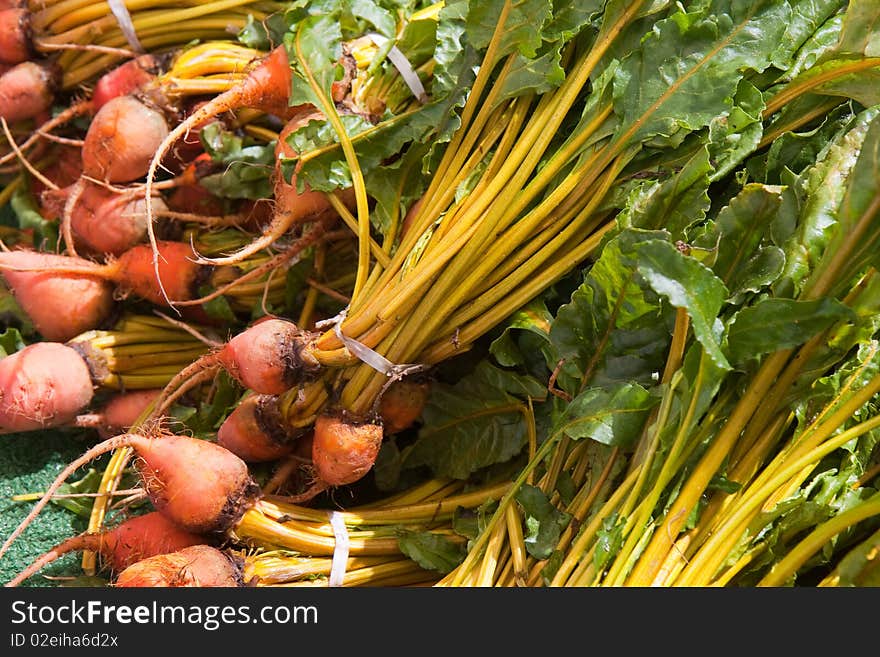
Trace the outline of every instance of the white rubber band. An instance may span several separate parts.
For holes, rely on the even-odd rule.
[[[338,587],[343,585],[349,553],[349,534],[342,515],[336,511],[328,511],[329,519],[335,538],[335,545],[332,560],[329,582],[329,587]]]
[[[427,103],[429,99],[424,87],[418,75],[405,55],[394,44],[387,53],[388,58],[398,71],[406,84],[416,98],[423,104]],[[380,48],[384,47],[387,43],[388,39],[378,34],[370,33],[368,35],[376,46]]]
[[[145,51],[137,36],[131,16],[123,0],[106,0],[125,38],[132,50],[143,54]]]

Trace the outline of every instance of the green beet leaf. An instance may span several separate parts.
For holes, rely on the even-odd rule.
[[[838,48],[838,52],[863,54],[869,57],[877,57],[880,53],[880,13],[877,6],[876,0],[850,0],[843,18]]]
[[[478,49],[484,49],[492,42],[496,44],[496,59],[500,60],[507,55],[516,52],[528,57],[535,57],[543,39],[540,29],[550,17],[552,5],[551,0],[490,0],[470,3],[467,16],[467,31],[470,43]]]
[[[585,390],[568,404],[560,421],[558,428],[571,438],[589,438],[608,445],[621,446],[629,446],[638,438],[644,426],[649,410],[655,406],[658,400],[646,389],[636,383],[628,383],[606,388],[589,388]]]
[[[422,532],[400,529],[397,534],[398,542],[401,552],[427,570],[433,570],[445,574],[450,572],[461,563],[466,555],[465,544],[454,542],[442,535],[426,531]]]
[[[482,360],[474,372],[454,385],[435,384],[423,414],[423,425],[414,444],[405,450],[402,463],[404,468],[427,466],[437,475],[463,479],[482,468],[507,461],[520,453],[527,440],[526,402],[529,398],[542,399],[546,396],[546,388],[534,379],[497,368]]]
[[[631,255],[636,245],[648,241],[658,241],[667,235],[663,232],[626,229],[606,243],[597,261],[590,267],[581,286],[572,294],[570,302],[560,307],[551,327],[548,366],[551,371],[562,361],[556,385],[573,397],[588,385],[597,386],[633,381],[648,384],[652,382],[654,373],[662,369],[674,319],[668,308],[664,309],[658,296],[638,273],[638,261]]]
[[[527,304],[508,319],[503,333],[490,344],[490,351],[500,365],[508,367],[525,364],[526,358],[513,335],[514,331],[524,331],[532,334],[538,338],[541,343],[547,342],[553,318],[543,299],[537,298]]]
[[[267,144],[257,142],[237,135],[223,128],[219,122],[211,122],[200,131],[200,138],[206,151],[221,171],[201,177],[199,183],[215,196],[236,199],[257,199],[270,197],[273,189],[271,180],[274,164],[274,141]]]
[[[290,105],[309,103],[318,108],[329,102],[332,83],[341,77],[341,69],[338,63],[342,50],[342,29],[337,16],[332,14],[308,15],[297,23],[285,37],[285,42],[289,54],[292,71],[292,91],[290,99]]]
[[[712,170],[709,159],[709,153],[707,147],[701,147],[677,170],[666,178],[655,181],[639,190],[629,201],[616,220],[623,226],[640,228],[648,230],[666,230],[674,240],[686,240],[691,227],[703,221],[710,206],[710,200],[708,192]]]
[[[714,242],[716,253],[712,269],[729,289],[729,300],[736,304],[746,292],[754,292],[775,281],[782,272],[784,264],[784,252],[772,243],[769,233],[781,205],[783,191],[781,187],[751,183],[743,187],[742,191],[721,210],[714,222],[711,234],[704,235],[701,243],[708,247]]]
[[[14,353],[24,348],[26,345],[19,330],[15,328],[7,328],[0,336],[0,358]]]
[[[774,49],[785,31],[790,15],[789,3],[778,0],[717,0],[701,4],[692,12],[683,10],[655,23],[652,31],[643,40],[640,48],[623,61],[615,85],[615,111],[621,118],[622,125],[617,138],[627,144],[645,142],[656,136],[670,137],[680,130],[691,131],[705,127],[715,118],[730,111],[737,88],[745,70],[761,71],[769,65]]]
[[[858,157],[846,181],[845,191],[837,213],[835,229],[818,265],[805,285],[810,294],[836,294],[870,263],[877,263],[877,249],[880,238],[880,116],[871,119],[860,147]]]
[[[774,241],[785,250],[786,265],[783,274],[773,286],[775,296],[797,297],[809,284],[808,277],[817,275],[816,270],[825,256],[836,253],[829,248],[829,240],[836,231],[839,241],[846,234],[839,230],[838,222],[848,180],[856,164],[871,121],[878,112],[870,110],[859,115],[854,122],[832,140],[822,152],[818,160],[789,184],[778,219],[774,226]]]
[[[605,4],[605,0],[585,0],[578,2],[570,2],[566,0],[553,0],[553,6],[552,15],[549,21],[544,27],[544,34],[549,40],[564,39],[569,39],[578,33],[587,25],[593,22],[601,13]]]
[[[745,307],[736,314],[727,331],[728,352],[733,363],[741,365],[749,360],[778,350],[792,348],[801,344],[839,321],[854,318],[852,311],[840,302],[828,298],[811,301],[803,301],[773,298],[766,298],[749,307]]]
[[[546,559],[550,557],[558,543],[561,534],[571,521],[571,515],[557,509],[541,489],[524,483],[516,492],[515,499],[522,507],[526,515],[526,523],[527,533],[524,538],[527,552],[536,559]]]
[[[9,201],[11,207],[17,219],[18,227],[23,230],[33,229],[33,246],[38,249],[49,248],[54,250],[59,239],[58,222],[44,218],[38,208],[29,184],[26,182],[15,189]]]
[[[728,293],[724,283],[709,269],[668,242],[653,240],[636,245],[635,249],[639,273],[657,293],[663,296],[675,307],[685,309],[688,313],[696,338],[717,365],[727,367],[727,360],[716,337],[716,326],[719,321],[717,316]]]
[[[880,587],[880,543],[880,530],[877,530],[857,545],[849,550],[836,566],[834,570],[825,580],[825,584],[841,587]]]
[[[841,19],[834,14],[847,5],[847,0],[796,0],[791,2],[792,10],[784,35],[778,43],[772,59],[775,67],[783,70],[790,69],[790,62],[795,58],[798,69],[807,63],[806,54],[816,52],[818,41],[829,41],[829,29],[831,32],[830,43],[837,43]]]
[[[709,124],[708,145],[711,160],[714,171],[711,177],[712,181],[720,180],[732,171],[747,157],[752,154],[759,144],[763,135],[762,112],[764,108],[763,98],[759,89],[746,80],[741,80],[730,111],[711,120]]]
[[[602,569],[611,559],[615,555],[619,552],[623,545],[624,541],[623,531],[624,529],[624,523],[618,522],[618,513],[614,512],[608,517],[603,519],[601,528],[598,530],[593,559],[594,566],[598,569]]]

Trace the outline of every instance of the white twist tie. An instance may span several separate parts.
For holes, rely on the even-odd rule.
[[[107,0],[107,3],[117,22],[125,38],[132,50],[143,54],[145,51],[137,36],[131,16],[123,0]]]
[[[332,559],[331,570],[329,578],[329,587],[335,587],[342,586],[346,571],[347,561],[349,554],[349,534],[342,515],[336,511],[328,511],[329,519],[335,538],[335,545]]]
[[[333,327],[335,335],[354,356],[377,371],[389,377],[392,381],[400,379],[410,374],[421,371],[426,367],[421,364],[395,364],[369,347],[358,341],[343,334],[340,326],[347,316],[347,309],[343,309],[340,313],[333,317],[316,323],[317,328]]]
[[[396,45],[392,45],[387,54],[388,58],[398,71],[410,90],[420,103],[424,104],[428,102],[429,98],[418,75],[405,55],[398,49]],[[376,33],[369,33],[368,35],[375,45],[381,49],[387,44],[388,39]]]

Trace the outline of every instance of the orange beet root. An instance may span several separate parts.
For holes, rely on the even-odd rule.
[[[315,421],[312,448],[312,460],[319,480],[330,486],[339,486],[354,483],[363,477],[372,467],[378,455],[383,437],[382,425],[367,421],[360,421],[345,414],[334,414],[324,413]]]
[[[246,463],[222,446],[203,440],[173,435],[153,439],[131,434],[131,445],[138,453],[137,469],[155,508],[184,529],[198,533],[223,532],[234,524],[258,494],[258,488],[251,478]]]
[[[152,248],[147,244],[138,244],[124,251],[116,261],[108,265],[108,273],[121,290],[130,292],[157,305],[167,305],[158,282],[160,278],[166,294],[171,301],[181,301],[193,298],[197,280],[204,267],[193,261],[194,254],[191,245],[182,242],[160,241],[158,245],[158,280],[154,268]]]
[[[161,389],[144,389],[117,393],[112,397],[95,413],[78,417],[76,422],[78,426],[92,427],[97,429],[100,436],[105,439],[129,430],[147,408],[161,393]]]
[[[219,549],[206,545],[196,545],[172,553],[154,556],[137,562],[124,570],[118,576],[114,586],[121,587],[236,587],[242,585],[241,567]]]
[[[218,354],[217,358],[230,375],[247,388],[261,394],[281,394],[295,385],[313,379],[320,370],[320,366],[308,352],[307,345],[311,334],[303,331],[291,322],[279,319],[270,319],[255,324],[231,339]]]
[[[218,429],[217,438],[218,443],[247,462],[263,462],[275,460],[291,453],[299,433],[286,432],[278,405],[278,398],[273,395],[251,395],[241,401]]]
[[[118,255],[144,241],[146,237],[146,225],[145,202],[141,195],[120,194],[99,185],[89,183],[85,185],[81,194],[72,211],[70,221],[76,244],[95,254],[102,255],[110,254]],[[155,199],[154,204],[157,210],[165,210],[165,203],[160,199]]]
[[[58,70],[50,65],[43,65],[30,61],[26,61],[14,66],[0,76],[0,116],[10,123],[36,117],[51,107],[58,84]]]
[[[95,85],[92,95],[92,101],[95,112],[113,99],[125,95],[142,88],[154,79],[160,68],[160,61],[155,55],[147,53],[120,65],[102,75]]]
[[[0,62],[8,64],[16,64],[29,60],[33,52],[32,45],[31,14],[27,8],[8,8],[0,10]]]
[[[51,342],[36,342],[17,352],[0,359],[0,434],[31,431],[67,424],[91,401],[93,394],[93,385],[88,366],[78,352],[62,344]]]
[[[221,534],[230,529],[260,496],[259,486],[251,479],[246,462],[215,443],[186,436],[168,435],[152,438],[132,433],[119,435],[95,445],[63,469],[23,520],[0,547],[0,558],[36,517],[63,483],[78,469],[101,455],[123,447],[131,448],[137,456],[135,464],[143,485],[155,509],[181,529],[198,534]]]
[[[384,430],[387,435],[394,434],[412,426],[420,417],[429,396],[430,386],[427,382],[421,381],[402,380],[394,382],[383,395],[380,404],[380,414],[382,418]]]
[[[43,568],[69,552],[88,550],[98,552],[113,572],[118,572],[145,558],[177,551],[187,547],[205,543],[204,537],[182,530],[159,513],[154,511],[128,519],[115,527],[99,533],[84,533],[66,540],[40,557],[8,583],[5,587],[15,587]]]
[[[93,273],[90,262],[58,255],[25,250],[17,250],[0,253],[0,264],[2,275],[19,304],[28,315],[41,335],[47,340],[59,342],[66,341],[83,332],[98,327],[110,314],[114,305],[112,285]],[[53,268],[68,267],[79,264],[83,266],[83,274],[74,273],[72,269],[63,273],[55,272]],[[19,266],[23,270],[16,270],[11,268]]]
[[[151,161],[159,146],[168,134],[168,127],[163,114],[132,96],[126,95],[111,99],[96,113],[88,129],[82,150],[83,168],[85,174],[99,180],[114,183],[126,183],[142,178],[147,172]]]

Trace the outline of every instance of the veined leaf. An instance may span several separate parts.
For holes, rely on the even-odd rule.
[[[199,404],[194,413],[188,415],[185,421],[187,427],[196,437],[209,438],[213,437],[222,422],[239,402],[241,395],[241,390],[231,377],[222,372],[217,378],[216,389],[210,401]]]
[[[802,93],[812,92],[853,98],[866,107],[880,102],[880,95],[877,91],[877,83],[880,78],[880,24],[875,0],[854,0],[848,3],[845,12],[831,20],[816,33],[787,73],[791,87]],[[836,36],[836,41],[831,45],[830,40]]]
[[[553,0],[552,16],[546,25],[544,31],[545,36],[548,40],[569,39],[579,32],[587,25],[597,19],[606,4],[606,0],[584,0],[577,2],[571,2],[567,0]]]
[[[624,539],[623,532],[625,523],[618,521],[619,517],[616,511],[608,517],[603,519],[601,528],[597,531],[597,538],[595,550],[593,556],[593,563],[596,569],[601,569],[610,561],[613,556],[619,552],[623,545]]]
[[[770,186],[753,183],[748,185],[719,212],[710,234],[704,237],[708,248],[710,239],[717,243],[717,251],[712,268],[716,274],[728,287],[731,301],[735,304],[744,293],[754,291],[772,283],[782,272],[784,265],[784,252],[770,241],[768,233],[781,205],[783,189],[777,186]]]
[[[557,42],[549,45],[534,57],[527,57],[521,54],[516,55],[510,69],[500,82],[499,96],[496,105],[500,104],[511,98],[529,93],[541,94],[560,85],[565,77],[565,72],[560,64],[561,56],[560,49],[562,44]]]
[[[401,528],[398,532],[398,545],[404,554],[425,569],[437,571],[443,574],[450,572],[463,561],[466,551],[464,544],[454,542],[442,535],[430,532],[418,532]]]
[[[828,343],[830,347],[846,353],[853,347],[859,344],[869,342],[880,329],[880,281],[872,276],[869,280],[856,283],[861,287],[860,291],[856,298],[850,301],[849,306],[858,318],[850,327],[840,327]]]
[[[712,181],[721,179],[728,174],[756,149],[763,135],[762,112],[764,108],[763,96],[755,86],[746,80],[741,80],[734,99],[734,103],[729,112],[713,119],[709,124],[709,133],[708,146],[711,162],[714,170],[711,176]]]
[[[669,303],[688,312],[696,338],[716,364],[723,368],[727,366],[727,361],[716,338],[716,327],[719,321],[718,314],[727,295],[727,290],[723,282],[708,268],[693,258],[685,255],[668,241],[652,240],[635,246],[639,273],[657,293],[667,298]]]
[[[850,55],[844,54],[829,58],[803,71],[789,83],[790,94],[794,97],[799,94],[813,93],[854,99],[866,107],[880,103],[880,95],[875,86],[880,73],[880,59],[867,59],[860,55]]]
[[[29,337],[33,336],[36,330],[32,322],[13,296],[0,281],[0,322],[4,326],[8,327],[3,335],[6,335],[6,341],[0,343],[0,351],[6,348],[6,354],[10,353],[11,345],[17,344],[22,334]],[[13,331],[19,335],[11,340],[9,331]]]
[[[880,530],[877,530],[867,538],[857,545],[849,550],[823,582],[823,586],[848,587],[880,587],[880,543]]]
[[[528,553],[535,558],[543,560],[549,558],[558,543],[561,533],[568,525],[571,520],[571,515],[556,508],[541,489],[524,483],[516,492],[515,499],[522,507],[526,515],[525,521],[527,532],[524,541]]]
[[[848,103],[844,102],[829,111],[816,128],[798,132],[786,131],[773,141],[765,155],[756,157],[747,164],[750,173],[755,180],[771,185],[780,184],[783,175],[799,175],[819,160],[831,141],[852,122],[853,115]],[[781,118],[789,109],[806,101],[820,99],[827,103],[827,97],[812,95],[808,98],[800,97],[780,113]]]
[[[248,15],[246,24],[236,36],[239,42],[248,47],[264,51],[268,51],[283,42],[284,35],[290,27],[286,13],[278,12],[270,15],[261,20],[255,20],[252,15]]]
[[[845,191],[836,216],[836,225],[822,258],[806,287],[812,291],[819,285],[822,293],[834,295],[850,283],[851,279],[870,263],[877,263],[877,246],[880,239],[880,117],[874,117],[870,122],[859,151],[858,157],[846,181]]]
[[[396,45],[415,67],[417,63],[425,62],[433,57],[437,42],[436,36],[438,21],[431,18],[412,21],[410,16],[405,22],[399,34],[396,38]]]
[[[292,132],[287,138],[287,142],[297,154],[304,155],[330,144],[338,143],[338,136],[330,123],[325,120],[312,119],[298,129]],[[368,130],[373,127],[371,123],[359,115],[340,115],[340,120],[345,129],[347,135],[352,138],[359,134]]]
[[[102,473],[94,468],[90,468],[83,477],[74,482],[62,484],[55,495],[70,495],[95,493],[98,489],[102,478]],[[86,519],[90,515],[95,497],[56,497],[51,498],[52,502]]]
[[[423,423],[415,443],[404,451],[402,465],[405,469],[427,465],[435,474],[461,479],[486,466],[507,461],[520,453],[527,440],[527,422],[524,411],[528,398],[543,399],[546,395],[546,389],[534,379],[499,369],[482,360],[474,372],[454,385],[435,384],[422,416]]]
[[[273,189],[271,180],[274,164],[274,153],[275,141],[267,144],[253,142],[224,129],[219,122],[211,122],[200,131],[200,138],[205,150],[220,168],[219,172],[203,176],[198,182],[214,195],[224,198],[238,198],[257,199],[270,197]]]
[[[860,114],[849,128],[829,144],[815,164],[790,183],[778,219],[773,226],[774,242],[782,246],[786,257],[786,270],[774,286],[774,295],[794,297],[798,295],[825,255],[835,253],[828,248],[832,232],[836,232],[839,239],[847,233],[836,228],[848,179],[856,163],[870,124],[877,111],[867,110]]]
[[[524,359],[512,335],[512,331],[517,330],[527,331],[537,336],[543,341],[549,341],[549,333],[553,318],[542,299],[535,299],[519,310],[508,320],[507,325],[502,334],[491,343],[490,352],[502,366],[512,366],[522,364]]]
[[[749,359],[759,357],[768,353],[797,346],[839,321],[853,317],[853,313],[848,307],[833,299],[825,298],[813,301],[804,301],[776,298],[765,298],[754,305],[746,307],[738,312],[729,327],[727,335],[728,352],[733,363],[742,364]]]
[[[499,60],[516,51],[528,57],[534,57],[543,40],[541,29],[545,22],[550,18],[552,5],[551,0],[487,0],[470,3],[467,18],[467,31],[470,43],[478,49],[485,49],[495,36],[496,40],[496,56]]]
[[[694,225],[703,221],[710,206],[708,191],[712,169],[707,148],[703,146],[673,175],[666,179],[644,188],[630,201],[617,218],[619,224],[626,227],[634,227],[649,230],[667,230],[673,240],[687,240],[689,229]]]
[[[816,35],[822,33],[823,29],[840,9],[847,5],[847,0],[796,0],[792,3],[792,11],[786,26],[785,33],[778,43],[772,59],[774,66],[782,70],[789,69],[796,52],[798,58],[802,58],[805,50],[812,50],[807,44],[813,40],[815,45]],[[838,27],[834,27],[833,42],[837,42]],[[839,20],[833,21],[839,26]]]
[[[46,247],[54,249],[59,239],[57,222],[48,220],[40,213],[30,188],[30,184],[26,183],[18,186],[14,191],[10,199],[9,204],[16,216],[18,227],[23,230],[33,229],[33,246],[40,249]]]
[[[659,297],[639,274],[638,263],[632,256],[636,244],[648,241],[658,241],[668,237],[665,232],[626,229],[605,244],[597,261],[590,267],[581,286],[571,295],[571,302],[560,307],[550,330],[551,351],[548,365],[552,371],[559,361],[563,362],[557,381],[558,385],[572,396],[576,396],[585,386],[600,387],[632,381],[650,385],[654,376],[663,366],[674,320],[671,310],[663,308]]]
[[[468,9],[468,0],[454,0],[444,4],[439,13],[436,33],[437,43],[434,54],[436,64],[432,86],[433,97],[458,95],[458,90],[464,91],[470,87],[473,79],[473,69],[478,63],[478,55],[474,46],[468,42],[466,35],[466,20]]]
[[[0,358],[7,356],[23,349],[26,345],[18,329],[14,328],[7,328],[0,336]]]
[[[822,23],[803,44],[797,52],[784,77],[789,80],[800,74],[834,52],[838,46],[843,17],[839,14],[835,14]],[[824,4],[842,4],[837,0],[832,0]]]
[[[607,0],[600,18],[594,21],[598,26],[597,40],[612,37],[612,42],[607,53],[599,67],[603,74],[610,63],[623,59],[641,48],[644,36],[652,30],[654,24],[664,16],[680,10],[680,5],[669,0],[648,0],[634,3],[630,0]]]
[[[815,87],[816,93],[853,99],[867,107],[880,103],[880,92],[877,87],[880,83],[880,58],[878,58],[875,66],[843,75],[838,74],[841,70],[845,70],[848,64],[842,63],[833,80]]]
[[[854,53],[863,54],[868,57],[875,57],[880,56],[880,15],[876,0],[850,0],[843,18],[838,49],[840,53]]]
[[[340,68],[338,62],[342,49],[342,33],[339,21],[334,15],[310,15],[294,26],[285,38],[292,68],[292,88],[290,104],[295,105],[309,103],[320,109],[330,100],[331,84],[340,77]],[[313,79],[318,89],[313,89],[308,78]]]
[[[701,6],[693,12],[681,11],[655,23],[653,30],[643,40],[640,48],[622,62],[615,84],[615,111],[622,119],[617,138],[626,145],[644,142],[656,136],[670,137],[680,130],[691,131],[705,127],[716,117],[729,112],[737,88],[746,70],[761,71],[768,66],[774,50],[785,30],[790,13],[789,3],[780,0],[715,0]]]
[[[381,234],[386,235],[393,224],[397,224],[397,233],[399,233],[407,211],[425,190],[426,182],[419,174],[421,162],[427,148],[413,145],[397,160],[387,165],[381,165],[375,170],[377,174],[367,179],[367,192],[376,202],[373,210],[370,214],[371,220]]]
[[[828,415],[843,404],[880,374],[880,343],[872,339],[860,344],[847,359],[827,374],[819,374],[814,370],[805,372],[803,380],[799,382],[797,399],[794,408],[800,431],[807,427],[821,414]],[[856,423],[865,419],[865,415],[874,413],[873,405],[869,403],[866,407],[856,412],[849,423]],[[826,367],[824,372],[828,372],[830,368]]]
[[[393,11],[398,8],[393,6],[389,7],[382,6],[382,2],[376,2],[373,0],[348,0],[350,7],[349,11],[351,15],[369,23],[374,29],[382,35],[388,38],[392,38],[396,36],[397,26],[397,18]]]
[[[588,388],[575,398],[568,404],[560,421],[559,429],[572,439],[589,438],[608,445],[619,446],[628,446],[636,440],[642,430],[649,411],[659,400],[648,391],[634,382],[607,388]]]
[[[472,541],[478,538],[481,533],[485,530],[498,507],[497,501],[486,501],[476,509],[460,507],[453,512],[452,527],[455,533],[466,537]]]
[[[350,133],[361,170],[367,176],[411,144],[427,143],[437,140],[450,124],[453,109],[457,101],[457,97],[445,97],[394,117],[388,117],[375,126],[355,117],[342,122],[354,128]],[[335,146],[338,140],[337,135],[324,132],[328,139],[323,145],[331,144],[333,148],[323,148],[319,154],[311,154],[300,151],[300,158],[288,158],[282,161],[285,176],[289,180],[296,162],[303,162],[297,174],[298,188],[304,190],[306,182],[313,190],[328,191],[351,186],[351,173],[339,147]],[[310,139],[309,144],[318,145]]]
[[[207,315],[213,319],[223,322],[234,323],[238,320],[228,300],[225,296],[221,295],[203,304],[203,307]],[[207,295],[215,291],[212,286],[205,284],[198,287],[198,293],[201,297]]]

